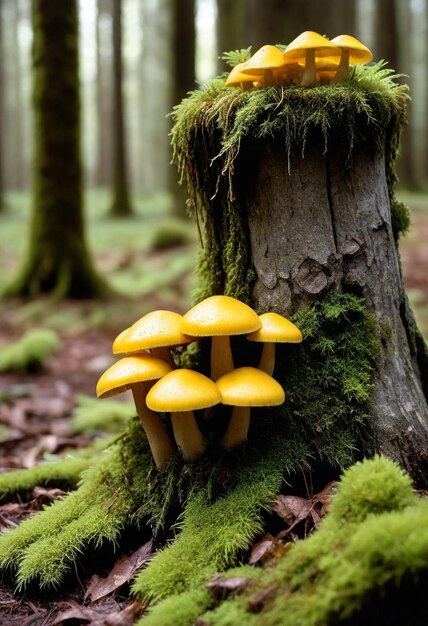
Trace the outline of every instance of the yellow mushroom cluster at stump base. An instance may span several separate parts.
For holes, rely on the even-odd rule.
[[[248,430],[251,406],[270,406],[283,403],[285,396],[282,386],[263,370],[263,356],[259,369],[252,367],[235,368],[229,337],[233,335],[244,335],[250,341],[263,341],[265,350],[271,355],[270,346],[279,341],[301,342],[301,333],[291,322],[275,313],[268,313],[260,316],[248,305],[230,296],[216,295],[205,299],[183,315],[163,310],[148,313],[118,335],[113,344],[113,353],[126,355],[106,371],[99,379],[96,390],[98,397],[103,398],[131,389],[141,423],[145,431],[157,469],[165,469],[170,458],[177,453],[176,444],[185,460],[192,460],[201,456],[205,449],[205,442],[193,412],[220,404],[235,406],[222,443],[225,448],[233,447],[246,440]],[[174,347],[188,344],[203,337],[211,337],[211,366],[210,379],[197,371],[176,368],[171,352]],[[169,413],[175,442],[171,438],[158,413]],[[237,401],[233,401],[234,393]]]

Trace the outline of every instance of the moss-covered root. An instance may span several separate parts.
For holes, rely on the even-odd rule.
[[[280,561],[250,588],[249,594],[254,598],[257,594],[269,589],[260,612],[251,612],[248,594],[228,601],[201,616],[212,626],[230,626],[237,623],[268,626],[326,626],[367,623],[365,619],[360,620],[358,616],[377,615],[377,622],[369,618],[369,623],[396,624],[404,622],[396,619],[390,609],[390,600],[397,597],[404,607],[410,583],[414,587],[426,580],[428,573],[428,504],[412,491],[410,478],[393,463],[385,458],[378,458],[355,465],[345,473],[332,504],[330,513],[314,536],[293,546],[284,559]],[[406,608],[409,619],[405,621],[407,626],[419,626],[422,622],[409,616],[415,614],[411,606]]]
[[[25,497],[37,486],[72,489],[76,488],[82,473],[95,463],[95,457],[111,443],[112,439],[104,439],[63,458],[59,458],[54,461],[40,464],[32,468],[15,470],[0,474],[0,502],[17,497]]]
[[[297,457],[301,459],[302,449],[282,444],[276,449],[271,439],[270,455],[243,454],[235,475],[235,485],[225,495],[210,501],[207,488],[199,491],[190,499],[184,513],[181,531],[173,543],[154,557],[147,568],[138,575],[133,584],[133,593],[153,603],[150,613],[141,620],[141,624],[160,624],[167,626],[191,624],[198,615],[209,606],[209,598],[203,582],[217,571],[223,571],[239,562],[241,555],[248,549],[255,537],[263,530],[262,511],[269,507],[274,495],[278,492],[285,471],[297,464]]]
[[[141,519],[137,509],[145,510],[142,505],[149,495],[150,487],[150,476],[153,469],[152,459],[145,439],[138,422],[133,421],[121,440],[101,454],[95,465],[85,472],[78,490],[49,506],[40,513],[20,524],[18,528],[5,532],[0,538],[0,569],[14,571],[18,584],[21,588],[36,580],[42,588],[58,586],[72,567],[78,555],[91,545],[98,545],[105,541],[114,542],[125,525],[134,522],[137,526]]]

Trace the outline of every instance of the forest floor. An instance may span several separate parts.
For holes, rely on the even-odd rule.
[[[112,363],[111,344],[117,334],[147,312],[160,308],[183,312],[190,306],[195,280],[193,273],[197,245],[195,227],[189,223],[184,225],[169,217],[167,200],[161,197],[138,201],[138,214],[130,220],[109,220],[103,213],[109,197],[103,192],[94,192],[89,198],[88,238],[97,268],[118,292],[116,297],[100,302],[55,302],[45,298],[24,302],[0,302],[0,349],[33,328],[50,328],[60,337],[60,349],[38,374],[0,374],[0,471],[31,467],[58,454],[70,453],[108,434],[91,432],[75,434],[72,427],[72,416],[82,394],[93,397],[97,378]],[[95,626],[132,625],[143,610],[142,604],[128,597],[128,581],[141,554],[119,555],[114,558],[123,558],[112,575],[112,562],[97,571],[99,578],[80,579],[64,593],[55,595],[16,597],[8,587],[0,591],[0,625],[39,626],[53,624],[91,624]],[[403,199],[412,207],[413,229],[401,243],[400,247],[406,286],[421,330],[428,339],[428,196],[420,194],[404,194]],[[9,198],[10,209],[0,220],[0,288],[16,270],[25,240],[24,228],[27,196],[13,193]],[[17,524],[63,494],[60,490],[36,488],[29,500],[0,503],[0,532]],[[118,586],[111,582],[115,577],[123,583]],[[258,549],[261,555],[266,546]]]

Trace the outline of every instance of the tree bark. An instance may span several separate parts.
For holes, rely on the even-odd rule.
[[[110,133],[105,131],[111,127],[113,98],[112,91],[112,74],[110,61],[112,41],[111,33],[112,27],[112,13],[110,0],[97,0],[96,33],[96,95],[97,117],[97,158],[95,178],[96,186],[110,186],[112,182],[111,162],[112,144]]]
[[[111,211],[111,215],[123,217],[128,216],[132,213],[128,190],[128,182],[126,158],[126,144],[124,114],[123,83],[122,40],[122,4],[121,0],[113,0],[113,97],[114,101],[113,114],[113,201]]]
[[[0,0],[0,212],[4,211],[4,203],[3,184],[4,180],[3,171],[3,166],[4,136],[3,132],[4,108],[4,68],[3,31],[3,0]]]
[[[222,54],[229,51],[249,47],[244,38],[244,0],[235,0],[233,3],[228,0],[217,0],[216,35],[217,61],[217,73],[221,73],[229,70],[228,66],[221,59]]]
[[[287,316],[347,283],[357,287],[376,316],[382,329],[381,352],[376,375],[373,404],[373,420],[374,450],[385,453],[402,463],[415,477],[428,469],[428,364],[426,347],[418,332],[404,291],[398,254],[391,226],[391,216],[383,156],[362,146],[354,151],[352,167],[344,167],[346,152],[337,142],[331,141],[325,156],[322,144],[308,146],[304,158],[295,154],[291,173],[287,174],[287,157],[281,142],[265,143],[260,151],[247,152],[246,162],[253,165],[246,175],[249,182],[244,203],[248,217],[252,256],[257,276],[253,292],[254,302],[259,310],[272,310]]]
[[[26,296],[46,292],[63,297],[92,297],[105,292],[106,287],[94,270],[86,247],[82,206],[80,148],[79,142],[80,114],[78,70],[78,24],[76,0],[65,0],[53,3],[49,0],[33,0],[32,7],[33,31],[33,100],[35,123],[34,193],[29,245],[27,254],[17,278],[6,290],[6,294]]]
[[[188,92],[195,88],[196,76],[195,70],[196,52],[196,11],[195,0],[172,0],[171,4],[172,32],[172,70],[171,74],[172,78],[171,93],[172,99],[171,108],[180,102]],[[169,165],[170,179],[170,190],[173,202],[173,214],[180,218],[187,219],[186,199],[187,195],[184,185],[180,185],[176,165]]]

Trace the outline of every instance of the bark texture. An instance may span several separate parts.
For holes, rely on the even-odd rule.
[[[114,103],[113,110],[113,201],[111,210],[111,214],[115,216],[127,216],[132,213],[128,190],[127,164],[126,161],[126,141],[123,90],[122,32],[122,4],[121,0],[113,0],[113,99]]]
[[[346,165],[347,155],[339,142],[330,142],[326,156],[320,143],[312,142],[303,156],[295,155],[291,172],[287,172],[287,159],[282,142],[267,142],[248,158],[253,168],[248,177],[251,182],[245,198],[251,243],[252,258],[257,276],[253,293],[255,305],[260,311],[271,310],[288,316],[333,290],[341,290],[343,285],[350,285],[362,294],[378,319],[382,347],[376,375],[373,404],[373,449],[398,460],[414,475],[422,474],[428,467],[428,409],[426,348],[418,333],[403,286],[398,253],[391,225],[391,215],[383,155],[362,145],[355,150],[350,164]]]
[[[53,3],[48,0],[34,0],[32,7],[34,40],[33,45],[33,100],[35,123],[34,192],[29,247],[20,272],[16,280],[6,291],[7,295],[33,295],[42,292],[50,292],[59,296],[90,297],[106,291],[104,285],[93,269],[85,242],[81,192],[81,172],[79,136],[80,118],[77,35],[78,31],[76,0],[65,0],[59,3]]]

